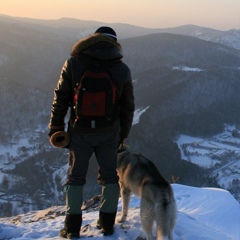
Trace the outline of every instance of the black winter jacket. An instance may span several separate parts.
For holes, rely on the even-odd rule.
[[[126,64],[122,62],[121,46],[118,42],[111,38],[102,34],[97,33],[79,41],[73,46],[70,58],[64,63],[57,86],[54,92],[54,97],[51,112],[50,122],[49,125],[50,129],[64,129],[65,123],[65,117],[70,107],[70,117],[68,122],[68,126],[72,127],[75,117],[73,106],[74,89],[79,82],[85,66],[104,64],[108,66],[108,70],[112,77],[117,88],[116,99],[116,105],[117,103],[120,110],[118,116],[116,116],[112,126],[99,129],[94,129],[78,126],[76,127],[76,131],[85,134],[102,134],[112,132],[120,132],[120,138],[127,138],[132,124],[134,109],[134,101],[132,80],[130,71]]]

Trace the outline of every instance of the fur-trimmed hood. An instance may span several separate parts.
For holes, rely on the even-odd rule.
[[[82,39],[73,45],[71,53],[72,56],[83,54],[93,58],[100,59],[108,60],[113,59],[120,59],[123,57],[122,54],[122,49],[120,44],[115,40],[109,37],[102,34],[96,33],[94,34],[83,39]]]

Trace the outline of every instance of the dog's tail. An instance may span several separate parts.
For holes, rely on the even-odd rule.
[[[176,215],[176,204],[175,202],[172,188],[170,184],[168,184],[164,186],[160,185],[157,182],[156,184],[152,183],[145,183],[143,189],[142,197],[145,198],[149,199],[149,202],[152,202],[153,207],[152,211],[151,211],[153,215],[152,216],[156,222],[157,228],[157,234],[158,238],[156,239],[172,239],[172,231],[174,227],[175,223]]]
[[[155,206],[155,218],[157,226],[157,233],[158,237],[162,236],[164,240],[165,238],[171,240],[172,238],[172,232],[175,224],[176,214],[176,204],[174,198],[173,191],[171,186],[169,183],[169,185],[166,189],[162,189],[157,197],[157,200]],[[160,195],[161,193],[162,197]]]

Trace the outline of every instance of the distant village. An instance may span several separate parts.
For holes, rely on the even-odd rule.
[[[209,169],[211,172],[211,176],[217,179],[220,187],[224,189],[229,190],[240,203],[240,130],[230,127],[226,127],[226,131],[223,133],[210,138],[205,139],[199,138],[193,138],[185,136],[182,139],[178,140],[178,144],[181,150],[183,159]]]

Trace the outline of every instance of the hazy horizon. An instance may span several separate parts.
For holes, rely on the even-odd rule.
[[[66,17],[82,20],[90,20],[108,23],[125,23],[137,26],[152,28],[161,28],[176,27],[181,25],[192,24],[204,27],[214,28],[220,30],[240,29],[240,0],[213,0],[209,1],[205,0],[174,0],[170,1],[166,0],[133,0],[129,1],[125,0],[94,0],[90,1],[74,0],[33,0],[0,0],[1,6],[0,14],[16,17],[23,17],[37,19],[58,19]]]

